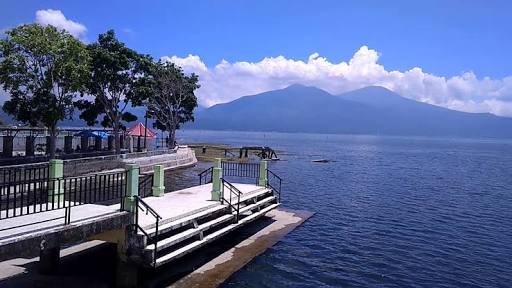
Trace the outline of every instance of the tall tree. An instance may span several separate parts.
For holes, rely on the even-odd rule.
[[[119,135],[121,129],[123,128],[122,121],[130,122],[136,120],[136,116],[126,110],[130,103],[134,106],[142,104],[139,91],[144,90],[146,69],[152,60],[147,56],[141,55],[129,48],[117,39],[113,30],[110,30],[105,33],[99,35],[97,42],[87,46],[90,56],[90,73],[87,87],[89,95],[85,95],[84,98],[76,102],[76,106],[82,111],[80,117],[90,125],[98,123],[98,116],[103,115],[101,125],[105,127],[109,127],[113,128],[115,140],[115,150],[118,155],[121,149]]]
[[[154,126],[159,129],[169,133],[169,139],[168,146],[174,147],[176,130],[180,128],[180,125],[188,121],[194,120],[193,113],[194,108],[197,107],[197,98],[194,93],[200,86],[198,83],[198,76],[194,74],[189,75],[185,75],[181,68],[172,63],[159,62],[154,65],[152,74],[153,86],[150,97],[147,102],[147,112],[149,116],[155,120]]]
[[[50,25],[44,27],[37,24],[20,25],[6,32],[7,37],[0,40],[0,84],[12,97],[4,103],[3,110],[14,117],[18,121],[34,126],[43,126],[48,128],[50,136],[50,158],[55,158],[57,130],[58,122],[71,117],[73,110],[73,100],[76,94],[84,91],[84,83],[88,70],[88,54],[84,45],[64,30],[60,30]]]

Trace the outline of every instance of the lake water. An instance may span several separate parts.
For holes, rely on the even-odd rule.
[[[266,145],[283,152],[278,154],[282,160],[270,163],[270,168],[284,178],[282,202],[285,207],[314,211],[316,215],[273,247],[231,277],[223,286],[228,287],[512,287],[512,141],[445,139],[365,136],[195,131],[181,131],[178,136],[181,142],[213,142],[237,145]],[[335,161],[323,164],[310,162],[321,157]]]

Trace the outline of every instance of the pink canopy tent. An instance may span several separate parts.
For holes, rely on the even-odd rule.
[[[150,129],[145,127],[142,123],[139,123],[126,130],[129,136],[139,136],[144,137],[146,134],[147,138],[154,138],[156,135],[156,133]]]

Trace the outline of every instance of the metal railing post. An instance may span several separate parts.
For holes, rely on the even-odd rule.
[[[152,195],[155,196],[159,197],[164,195],[165,191],[164,180],[164,169],[163,165],[155,165],[154,168],[153,180]]]
[[[60,202],[64,201],[64,189],[63,185],[60,185],[60,181],[63,177],[63,160],[59,159],[53,159],[49,161],[49,176],[48,202],[52,202],[56,204],[60,203]]]
[[[218,201],[221,199],[222,187],[222,180],[221,182],[222,174],[222,163],[220,158],[216,158],[214,164],[214,166],[212,170],[212,183],[211,200],[214,201]]]
[[[124,206],[124,210],[134,213],[136,212],[136,202],[135,197],[138,196],[139,190],[138,192],[139,184],[139,166],[136,164],[128,164],[127,167],[127,191]]]
[[[262,160],[260,161],[259,170],[259,175],[258,186],[261,186],[266,187],[267,185],[267,171],[268,163],[266,160]]]

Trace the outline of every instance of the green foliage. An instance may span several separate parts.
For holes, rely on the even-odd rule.
[[[136,120],[135,115],[125,111],[131,101],[133,107],[142,103],[140,96],[146,88],[144,87],[145,79],[145,72],[149,64],[152,61],[150,57],[141,55],[126,46],[116,38],[114,31],[110,30],[105,33],[99,35],[97,42],[91,44],[87,47],[90,57],[90,68],[87,86],[87,92],[89,95],[76,102],[76,106],[82,111],[80,117],[90,125],[98,123],[98,116],[104,116],[100,124],[105,127],[113,127],[115,131],[122,128],[122,121],[132,121]]]
[[[87,74],[88,53],[83,44],[68,33],[49,25],[45,27],[35,24],[19,26],[6,32],[7,37],[0,40],[0,83],[11,96],[10,100],[6,101],[3,107],[4,111],[12,115],[16,120],[35,126],[44,126],[54,130],[59,121],[71,116],[73,109],[73,96],[84,91],[84,80]]]
[[[174,136],[175,130],[180,128],[180,124],[194,120],[193,113],[194,108],[197,107],[197,98],[194,93],[199,87],[197,74],[185,75],[181,68],[172,63],[164,63],[160,62],[155,64],[152,70],[152,85],[151,94],[148,98],[147,107],[147,114],[155,120],[155,127],[161,130],[169,132],[170,136],[170,141],[174,141]]]

